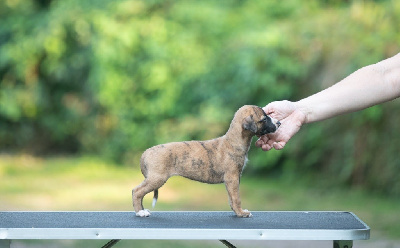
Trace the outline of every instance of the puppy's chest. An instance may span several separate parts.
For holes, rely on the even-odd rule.
[[[247,154],[246,154],[243,165],[242,170],[245,168],[248,162],[248,158]]]
[[[228,162],[234,163],[237,167],[244,167],[246,164],[248,160],[247,156],[247,152],[232,150],[231,150],[227,152],[226,160],[227,158]]]

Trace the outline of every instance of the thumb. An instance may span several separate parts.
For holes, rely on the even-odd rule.
[[[273,110],[272,103],[270,103],[268,104],[262,108],[264,112],[268,115],[272,112],[273,112]]]
[[[274,116],[276,111],[275,107],[276,103],[277,102],[272,102],[266,105],[266,106],[262,108],[264,112],[268,115],[269,115],[274,118],[277,116]]]

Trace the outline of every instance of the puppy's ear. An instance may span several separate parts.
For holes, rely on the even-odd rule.
[[[246,130],[248,130],[254,133],[258,132],[257,131],[257,126],[253,119],[253,115],[251,115],[243,119],[242,123],[242,127]]]

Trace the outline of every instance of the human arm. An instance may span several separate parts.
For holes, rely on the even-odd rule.
[[[265,112],[282,123],[280,128],[275,133],[262,136],[255,144],[264,150],[277,149],[282,149],[292,136],[296,134],[303,124],[324,120],[338,115],[356,111],[387,101],[394,99],[400,96],[400,52],[399,54],[375,64],[364,67],[358,70],[336,84],[324,90],[297,102],[283,101],[273,102],[264,107]]]
[[[336,84],[326,89],[311,96],[301,100],[296,103],[298,109],[306,115],[305,123],[309,123],[324,120],[342,114],[358,111],[370,107],[374,105],[394,99],[400,96],[400,52],[399,54],[375,64],[364,67],[358,70]]]

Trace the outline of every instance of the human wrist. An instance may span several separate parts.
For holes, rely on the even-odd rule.
[[[301,101],[294,102],[295,108],[295,112],[294,110],[293,114],[300,123],[302,125],[308,123],[310,123],[311,109],[300,100]]]

